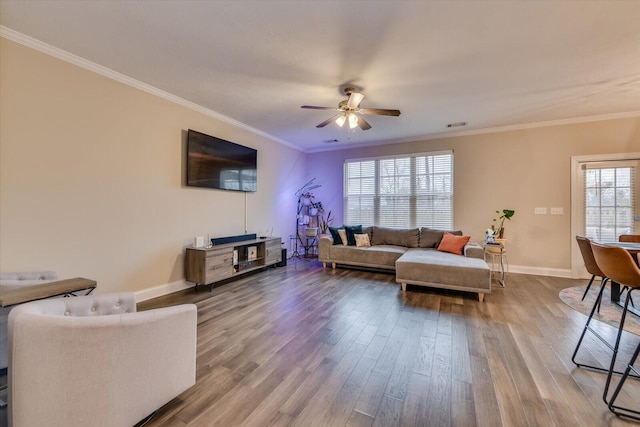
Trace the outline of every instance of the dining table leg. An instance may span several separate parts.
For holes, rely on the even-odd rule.
[[[612,303],[617,304],[620,302],[620,287],[619,283],[610,280],[611,286],[610,298]]]

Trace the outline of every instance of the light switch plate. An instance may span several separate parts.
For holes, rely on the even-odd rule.
[[[547,213],[547,208],[545,207],[536,207],[534,210],[534,214],[539,215],[546,215]]]
[[[550,211],[551,214],[554,215],[562,215],[564,212],[562,207],[552,207]]]

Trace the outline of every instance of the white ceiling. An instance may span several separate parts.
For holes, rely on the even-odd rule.
[[[0,1],[0,25],[69,52],[194,103],[308,152],[364,144],[424,139],[453,132],[470,131],[600,116],[611,117],[640,115],[640,1],[336,1],[55,1]],[[300,105],[336,106],[344,97],[342,90],[345,85],[354,85],[366,95],[361,107],[401,109],[401,117],[365,116],[374,128],[349,132],[333,123],[319,130],[314,126],[332,116],[333,111],[301,110]],[[447,129],[448,122],[468,121],[466,128]],[[332,145],[323,140],[339,139]]]

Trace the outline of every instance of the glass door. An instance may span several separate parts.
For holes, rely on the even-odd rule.
[[[585,236],[598,242],[617,241],[621,234],[640,234],[640,214],[638,210],[640,202],[640,186],[638,182],[639,177],[640,153],[617,153],[598,155],[572,156],[571,164],[571,278],[589,278],[579,249],[574,236]]]
[[[639,217],[635,214],[636,188],[636,171],[637,161],[622,161],[606,162],[588,162],[580,164],[583,174],[584,203],[583,208],[584,222],[583,235],[593,240],[600,241],[617,241],[621,234],[636,234],[635,220]]]

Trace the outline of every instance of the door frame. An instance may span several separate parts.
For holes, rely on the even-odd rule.
[[[590,277],[584,268],[584,264],[576,241],[575,236],[579,234],[579,227],[584,221],[582,207],[584,191],[581,185],[582,182],[580,164],[587,162],[602,162],[611,161],[640,160],[640,152],[635,152],[631,153],[616,153],[596,155],[571,156],[571,278],[588,278]]]

